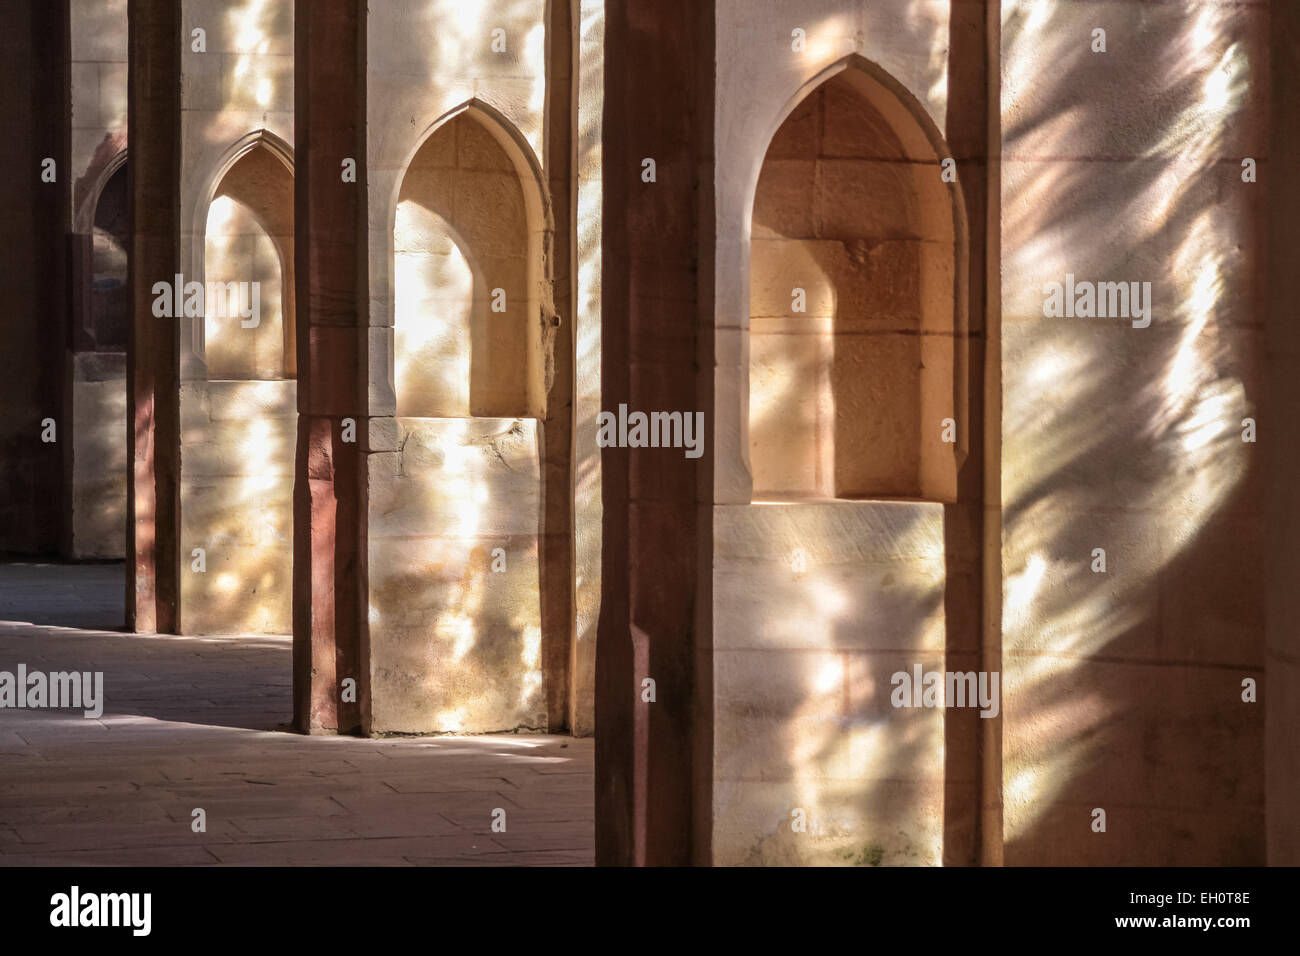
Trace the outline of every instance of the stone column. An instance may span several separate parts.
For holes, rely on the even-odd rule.
[[[1000,320],[998,247],[1000,199],[996,155],[1000,145],[999,68],[990,58],[997,49],[998,4],[952,4],[949,25],[949,91],[945,138],[956,161],[966,223],[966,256],[959,255],[958,281],[966,285],[968,316],[956,325],[969,337],[968,362],[957,386],[962,395],[955,407],[967,409],[968,452],[958,471],[957,502],[945,506],[945,551],[948,566],[945,578],[946,672],[1001,671],[1000,476],[999,432],[1000,396],[998,325]],[[946,866],[1001,862],[1001,716],[983,719],[975,708],[949,708],[944,711],[945,800],[943,861]]]
[[[543,523],[541,543],[541,604],[544,685],[546,689],[549,731],[576,730],[574,714],[576,702],[572,700],[571,659],[575,637],[573,440],[575,285],[573,182],[574,86],[574,24],[570,2],[550,2],[547,17],[547,131],[544,160],[554,223],[550,259],[553,282],[554,325],[550,331],[553,366],[547,396],[543,435]]]
[[[67,0],[32,4],[32,34],[34,61],[32,107],[39,155],[56,159],[58,175],[55,184],[38,182],[30,242],[35,250],[35,315],[39,324],[41,391],[40,404],[57,423],[57,444],[40,446],[49,453],[40,455],[36,476],[35,521],[43,536],[66,555],[71,553],[71,475],[73,432],[69,343],[71,324],[69,317],[72,169],[69,119],[49,123],[49,117],[70,118],[70,26]],[[35,177],[36,166],[24,171],[24,177]]]
[[[709,655],[712,453],[711,382],[712,364],[713,160],[714,14],[712,2],[612,0],[606,4],[602,263],[602,404],[604,410],[705,412],[704,457],[690,460],[677,448],[605,448],[602,459],[604,511],[601,606],[596,666],[596,863],[648,865],[708,862],[711,764],[711,674]],[[643,181],[644,159],[655,162],[655,182]],[[655,701],[643,701],[643,680],[654,680]]]
[[[128,137],[132,152],[128,173],[131,232],[129,271],[133,310],[127,358],[129,459],[132,469],[129,482],[126,599],[128,629],[144,633],[176,633],[179,583],[179,318],[156,318],[152,312],[154,282],[173,282],[182,271],[179,258],[180,182],[181,4],[176,0],[130,0],[128,11]]]
[[[296,727],[303,732],[350,732],[359,728],[368,689],[360,664],[367,609],[365,578],[365,503],[361,469],[369,440],[363,363],[367,290],[365,138],[365,0],[319,0],[295,16],[295,247],[299,416],[294,497],[294,710]],[[356,680],[356,702],[344,701],[340,686],[348,677]],[[355,177],[344,175],[344,160],[355,160]]]
[[[1259,159],[1259,186],[1242,187],[1262,190],[1255,208],[1261,216],[1260,231],[1264,233],[1266,281],[1261,295],[1266,384],[1265,401],[1259,421],[1259,441],[1267,490],[1263,511],[1267,518],[1268,569],[1265,596],[1265,679],[1258,682],[1265,713],[1265,754],[1266,860],[1269,865],[1300,866],[1300,820],[1295,811],[1300,802],[1300,749],[1295,732],[1300,723],[1300,640],[1297,636],[1300,600],[1295,584],[1300,571],[1300,427],[1300,335],[1294,287],[1296,233],[1300,218],[1300,128],[1296,118],[1300,71],[1300,6],[1286,0],[1275,0],[1270,10],[1271,76],[1268,156]],[[1257,675],[1243,671],[1237,679]]]

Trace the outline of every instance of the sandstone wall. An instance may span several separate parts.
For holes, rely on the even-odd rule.
[[[945,447],[943,422],[954,414],[955,253],[952,218],[942,216],[946,196],[933,155],[911,153],[848,73],[831,78],[800,103],[780,127],[767,150],[755,192],[751,232],[749,351],[749,456],[756,498],[813,496],[861,498],[952,496],[955,485],[953,443]]]
[[[182,467],[181,632],[188,634],[227,633],[291,633],[292,497],[297,418],[295,381],[192,381],[181,388]],[[206,572],[193,571],[193,549],[205,550]]]
[[[576,131],[574,268],[576,272],[576,302],[573,319],[575,351],[574,440],[572,463],[574,506],[574,609],[575,625],[571,666],[571,729],[575,734],[590,735],[594,732],[596,638],[601,596],[602,493],[600,451],[596,443],[596,421],[601,408],[601,207],[602,199],[601,162],[604,49],[604,5],[602,0],[580,0],[578,7],[576,74]]]
[[[940,863],[943,846],[944,758],[943,710],[891,706],[891,676],[898,672],[943,670],[945,637],[943,505],[934,503],[840,501],[719,508],[715,522],[714,583],[714,863],[721,865],[916,865]],[[795,810],[803,811],[806,831],[796,830]]]
[[[713,862],[723,864],[937,865],[944,856],[945,720],[942,710],[894,708],[889,701],[893,672],[944,669],[947,575],[969,576],[971,565],[946,550],[945,508],[940,502],[832,501],[832,497],[945,497],[953,494],[956,446],[927,450],[954,407],[954,213],[933,145],[898,97],[913,97],[931,127],[943,128],[947,4],[719,2],[717,26],[715,378],[713,553]],[[833,67],[857,69],[855,55],[884,68],[903,88],[891,92]],[[798,286],[808,294],[807,314],[793,313],[791,293]],[[943,481],[921,481],[925,469],[945,461]],[[923,382],[926,366],[942,377],[943,385]],[[796,829],[795,808],[804,812],[806,830]],[[756,503],[774,497],[812,500]]]
[[[398,418],[397,451],[372,456],[369,536],[372,732],[487,732],[545,728],[547,715],[542,685],[539,580],[537,538],[540,518],[539,425],[535,419],[431,418]]]
[[[181,322],[181,629],[183,633],[291,632],[292,496],[296,423],[296,387],[284,358],[284,299],[293,282],[285,269],[293,257],[284,240],[292,228],[291,194],[282,187],[259,207],[249,199],[248,183],[224,196],[253,163],[281,163],[281,156],[249,157],[252,148],[285,152],[293,140],[293,4],[287,0],[229,3],[212,0],[185,0],[183,9],[182,188],[181,262],[187,281],[260,282],[263,319],[256,328],[243,328],[239,316],[218,318],[211,300],[203,317],[167,320]],[[207,572],[192,571],[193,548],[205,548]],[[203,29],[206,52],[193,51],[195,29]]]
[[[573,300],[550,288],[550,234],[568,209],[551,207],[548,189],[546,114],[551,72],[568,82],[569,64],[546,64],[547,5],[540,0],[467,6],[454,0],[372,5],[367,26],[368,153],[366,163],[370,226],[370,327],[366,342],[371,422],[368,444],[370,551],[369,557],[372,729],[477,730],[564,725],[590,733],[594,658],[567,612],[563,633],[541,635],[549,648],[559,643],[569,674],[533,670],[531,629],[539,629],[538,535],[575,533],[546,523],[545,501],[573,497],[573,469],[564,457],[548,465],[543,489],[541,460],[556,458],[546,446],[545,415],[571,415],[573,383],[553,384],[548,373],[560,364],[548,350],[553,323],[576,323],[572,314],[556,314],[554,303]],[[435,478],[403,463],[412,449],[408,435],[460,429],[480,443],[507,423],[534,438],[509,444],[511,473],[473,472],[474,508],[505,523],[510,589],[492,574],[491,598],[471,617],[461,587],[478,594],[482,543],[435,525],[447,508],[435,495],[411,491]],[[410,570],[395,559],[385,508],[397,498],[420,530],[402,552],[420,567],[434,566],[433,580],[413,590]],[[547,694],[533,686],[534,677],[569,681],[567,713],[546,713]],[[451,621],[480,635],[475,653],[449,659],[446,641]],[[488,309],[494,287],[507,292],[504,317]],[[546,587],[574,592],[574,581],[551,574]],[[590,507],[579,520],[578,537],[591,541]],[[464,180],[440,199],[446,174]],[[578,267],[592,244],[578,236]],[[434,172],[427,190],[416,186],[425,169]],[[451,683],[434,666],[445,666],[458,675]],[[592,375],[580,359],[576,379]],[[401,688],[424,688],[414,699]]]
[[[1242,701],[1242,679],[1263,677],[1263,579],[1258,445],[1243,442],[1243,419],[1257,415],[1259,186],[1242,182],[1242,158],[1262,156],[1266,4],[1031,3],[1002,3],[1002,504],[1005,863],[1256,864],[1263,862],[1263,706]],[[1152,282],[1151,324],[1140,329],[1128,318],[1049,318],[1044,316],[1044,284],[1078,279]],[[1097,807],[1108,813],[1105,834],[1090,827]],[[1093,52],[1096,29],[1105,29],[1107,52]],[[1094,549],[1106,550],[1105,572],[1096,571]]]
[[[112,161],[126,146],[127,102],[127,0],[97,0],[69,3],[71,38],[71,148],[73,173],[66,181],[71,192],[75,231],[88,234],[102,180]]]
[[[183,0],[183,29],[188,40],[183,51],[182,135],[181,260],[187,280],[204,281],[209,208],[224,177],[263,131],[291,150],[293,139],[293,3],[288,0]],[[181,369],[184,380],[207,378],[203,319],[181,320]],[[192,30],[203,29],[206,52],[194,52]]]
[[[73,420],[72,530],[73,538],[72,556],[76,558],[123,558],[125,542],[127,502],[126,391],[125,353],[112,352],[82,352],[73,356]]]

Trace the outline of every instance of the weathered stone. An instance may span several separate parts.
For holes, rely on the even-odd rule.
[[[537,423],[530,420],[400,418],[400,452],[369,457],[388,459],[390,468],[370,471],[369,563],[370,685],[374,704],[371,728],[378,732],[460,732],[545,727],[547,723],[541,671],[538,541],[540,526],[540,473]]]

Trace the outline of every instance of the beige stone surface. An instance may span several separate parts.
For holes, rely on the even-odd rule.
[[[190,383],[182,388],[181,521],[181,630],[188,634],[262,633],[287,634],[292,630],[292,510],[296,432],[296,383],[292,381]],[[192,571],[194,548],[205,550],[206,572]]]
[[[895,709],[888,702],[893,670],[939,666],[946,646],[944,508],[937,503],[868,501],[745,505],[753,498],[952,497],[954,456],[927,448],[926,435],[939,435],[937,415],[953,408],[954,228],[950,200],[917,119],[845,72],[813,94],[813,78],[854,52],[881,66],[918,99],[926,122],[943,127],[947,4],[827,2],[720,4],[718,12],[716,323],[713,633],[715,697],[713,859],[724,864],[936,864],[943,857],[943,711]],[[805,30],[806,50],[790,51],[790,31]],[[807,833],[791,829],[796,806],[807,812]],[[796,286],[806,291],[806,313],[791,308]]]
[[[1263,86],[1252,74],[1266,56],[1267,4],[1142,5],[1116,2],[1047,5],[1003,3],[1002,318],[1002,642],[1007,696],[1002,735],[1006,863],[1238,864],[1263,861],[1263,706],[1241,701],[1241,680],[1263,670],[1264,601],[1258,446],[1241,441],[1241,419],[1256,414],[1260,390],[1256,186],[1241,182],[1241,159],[1263,149]],[[1045,318],[1044,285],[1071,274],[1081,281],[1150,281],[1153,298],[1149,328],[1134,328],[1130,318]],[[1091,52],[1091,30],[1105,24],[1108,52]],[[1091,810],[1107,809],[1107,833],[1091,832]],[[1106,549],[1106,572],[1092,569],[1096,547]]]
[[[596,443],[596,420],[601,407],[601,199],[602,193],[601,150],[603,94],[603,51],[604,5],[602,0],[579,0],[576,83],[577,87],[576,184],[577,227],[574,238],[576,276],[574,324],[575,372],[573,447],[575,629],[571,668],[570,722],[573,733],[586,735],[594,732],[595,643],[601,593],[600,574],[602,535],[601,452]]]
[[[920,814],[936,820],[942,817],[942,782],[937,780],[926,783],[882,781],[869,786],[827,787],[826,792],[810,810],[802,792],[788,783],[752,782],[739,793],[715,792],[714,857],[716,865],[773,866],[886,866],[935,865],[942,859],[938,832],[917,830],[913,820]],[[805,810],[806,831],[796,833],[792,830],[794,809]],[[720,812],[719,804],[725,801],[726,813]]]
[[[292,273],[292,174],[263,146],[244,152],[260,134],[287,145],[293,142],[293,11],[292,4],[185,0],[182,15],[188,39],[182,52],[181,211],[180,255],[186,282],[259,282],[261,316],[257,328],[243,328],[239,317],[217,317],[212,301],[203,319],[181,319],[181,477],[181,630],[186,633],[287,633],[291,632],[292,496],[297,410],[288,343]],[[205,30],[206,53],[190,50],[189,30]],[[192,572],[193,548],[205,549],[207,572]]]
[[[187,39],[182,50],[181,195],[180,259],[186,279],[204,280],[207,256],[208,215],[225,177],[255,135],[268,135],[292,149],[294,137],[293,46],[293,5],[279,0],[184,0],[181,13]],[[181,370],[184,380],[231,377],[270,378],[265,373],[232,375],[228,369],[211,375],[206,368],[205,322],[181,322]],[[201,27],[206,33],[206,53],[192,51],[190,31]],[[268,233],[276,227],[262,223]],[[293,260],[291,251],[280,259]],[[257,330],[239,329],[246,334]]]
[[[757,496],[810,494],[834,495],[834,395],[831,388],[834,340],[829,321],[800,317],[789,319],[753,319],[749,338],[750,358],[750,455]]]
[[[952,300],[953,256],[952,245],[913,239],[838,239],[797,238],[799,226],[791,222],[788,237],[756,237],[752,245],[751,272],[751,321],[756,317],[797,316],[792,310],[792,293],[795,288],[805,289],[807,316],[833,316],[847,328],[880,330],[925,328],[930,331],[941,331],[945,317],[943,304]]]
[[[77,558],[122,558],[125,547],[127,499],[126,403],[125,356],[119,353],[83,353],[76,356],[73,365],[73,419],[72,512],[73,556]]]
[[[209,380],[293,378],[296,373],[294,319],[293,173],[267,148],[260,146],[245,153],[222,177],[207,211],[204,246],[205,311],[204,339],[207,376]]]
[[[909,159],[917,163],[913,190],[925,231],[889,232],[876,238],[944,234],[951,241],[951,211],[945,188],[933,191],[937,162],[914,118],[894,115],[885,101],[893,94],[875,95],[868,106],[858,97],[835,95],[827,102],[810,103],[806,99],[813,88],[853,54],[879,66],[915,98],[927,122],[942,130],[947,106],[946,64],[949,6],[946,0],[897,0],[868,4],[850,0],[726,0],[717,6],[717,77],[715,131],[716,235],[714,273],[717,277],[714,332],[719,356],[728,354],[722,338],[733,329],[747,329],[751,314],[748,302],[751,281],[766,281],[750,262],[750,238],[766,238],[771,227],[755,209],[755,188],[771,144],[773,160],[851,159],[867,170],[875,160]],[[715,373],[714,484],[716,503],[744,503],[751,499],[749,420],[750,385],[748,368],[720,362]],[[869,209],[856,209],[848,224],[854,228],[907,193],[880,191]],[[800,192],[796,177],[787,176],[784,193],[772,206],[790,213]],[[832,225],[840,219],[833,193],[819,205]],[[803,52],[791,50],[791,31],[802,29],[807,40]],[[817,219],[808,209],[800,209],[798,219]],[[822,155],[809,145],[820,136]],[[788,116],[791,125],[779,131]],[[782,289],[787,304],[790,289]]]
[[[931,864],[939,862],[942,847],[944,726],[942,709],[894,708],[890,701],[892,674],[921,664],[924,670],[942,669],[945,637],[943,506],[936,503],[830,501],[714,508],[714,862],[721,864]],[[793,809],[805,811],[807,832],[792,831]]]
[[[398,418],[399,451],[371,457],[369,535],[371,732],[486,732],[547,726],[542,682],[538,544],[540,525],[539,425],[534,419],[435,418]],[[503,557],[505,570],[493,571],[493,557]]]
[[[222,284],[208,297],[205,336],[209,376],[215,380],[245,378],[266,380],[280,377],[284,373],[285,343],[280,257],[274,241],[261,230],[247,209],[223,198],[213,202],[211,215],[222,217],[221,235],[210,230],[207,239],[207,283]],[[258,282],[258,316],[244,319],[241,312],[253,310],[251,282]],[[232,294],[228,283],[237,283],[240,291]],[[255,320],[257,326],[245,326]]]
[[[127,94],[127,0],[98,0],[92,3],[69,4],[70,52],[69,90],[71,105],[71,175],[60,175],[59,180],[70,191],[75,231],[88,232],[94,217],[94,206],[98,198],[94,188],[109,163],[126,146]]]
[[[515,416],[544,414],[549,360],[542,348],[541,321],[549,305],[543,278],[547,216],[567,216],[566,211],[545,209],[547,82],[545,1],[527,0],[466,5],[455,0],[415,4],[374,4],[369,10],[367,167],[370,223],[370,336],[366,344],[371,414]],[[576,200],[579,210],[572,263],[578,275],[575,314],[558,316],[558,321],[573,323],[577,390],[574,417],[575,552],[574,591],[577,605],[572,654],[571,724],[582,734],[593,729],[595,624],[599,603],[599,460],[594,423],[599,398],[600,124],[602,6],[587,3],[578,13]],[[478,272],[508,273],[504,281],[475,283],[472,295],[415,306],[423,317],[417,326],[398,321],[397,298],[406,296],[397,271],[418,272],[420,263],[401,264],[392,253],[403,181],[417,156],[435,169],[448,169],[453,159],[486,185],[482,190],[458,190],[461,218],[491,223],[510,191],[496,188],[509,171],[524,188],[527,231],[508,235],[499,229],[480,242]],[[505,288],[509,312],[476,350],[467,349],[451,330],[466,328],[466,300],[471,313],[484,302],[484,289]],[[468,123],[486,120],[500,150],[480,139],[453,142],[438,138],[460,119],[451,113],[470,103]],[[410,365],[406,330],[417,329],[444,337],[427,361]],[[462,369],[467,360],[478,383],[467,407]],[[505,30],[505,52],[492,51],[492,30]],[[520,278],[516,259],[526,255],[526,274]],[[429,387],[416,388],[421,375]]]
[[[541,373],[540,330],[533,314],[538,304],[531,282],[529,222],[524,193],[515,166],[485,125],[464,113],[437,130],[418,150],[402,181],[394,228],[394,366],[399,415],[406,417],[499,416],[537,412],[535,387]]]
[[[749,460],[755,499],[797,496],[954,499],[956,491],[955,441],[942,448],[943,420],[956,417],[957,333],[953,283],[956,268],[951,226],[936,229],[923,205],[942,193],[935,162],[912,161],[881,111],[842,75],[812,93],[777,132],[758,179],[754,198],[750,268]],[[893,153],[893,160],[869,158]]]
[[[1146,664],[1051,656],[1015,657],[1007,659],[1006,721],[1013,731],[1004,738],[1007,864],[1248,865],[1263,857],[1263,710],[1240,699],[1242,671],[1156,662]],[[1093,808],[1107,810],[1106,833],[1091,830]]]

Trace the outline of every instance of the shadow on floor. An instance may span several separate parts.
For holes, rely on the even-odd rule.
[[[125,619],[125,563],[116,561],[74,564],[23,562],[0,562],[0,622],[8,622],[102,630],[123,630]]]
[[[104,672],[104,718],[145,717],[164,721],[253,730],[287,730],[292,713],[291,637],[263,635],[204,636],[142,635],[123,631],[123,563],[91,564],[0,563],[0,670],[14,671],[21,662],[30,671]]]

